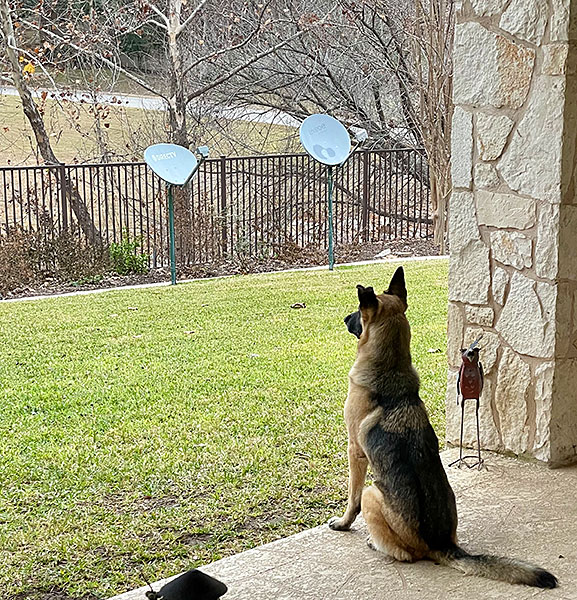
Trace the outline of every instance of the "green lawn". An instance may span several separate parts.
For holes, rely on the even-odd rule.
[[[342,415],[348,372],[355,355],[355,339],[346,330],[341,319],[356,308],[356,283],[385,288],[396,265],[371,265],[320,271],[257,275],[201,281],[169,287],[0,304],[0,597],[24,600],[104,598],[142,584],[141,570],[151,581],[319,524],[343,510],[346,494],[346,435]],[[439,436],[443,437],[446,358],[447,262],[433,261],[407,264],[413,357],[422,379],[422,394]],[[290,309],[294,302],[306,302],[306,309]]]

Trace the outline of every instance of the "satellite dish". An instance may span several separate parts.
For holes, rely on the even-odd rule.
[[[300,140],[306,151],[310,155],[316,160],[328,166],[336,166],[343,162],[348,158],[351,148],[350,136],[345,128],[337,119],[325,114],[315,114],[306,118],[300,126]]]
[[[153,171],[161,178],[170,184],[182,186],[188,181],[195,170],[198,162],[196,156],[188,149],[178,145],[172,144],[155,144],[147,148],[144,153],[144,160]]]

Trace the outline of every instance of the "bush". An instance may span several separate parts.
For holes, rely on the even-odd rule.
[[[99,245],[92,245],[87,242],[76,225],[57,232],[47,220],[42,220],[39,229],[34,231],[26,231],[18,227],[10,228],[0,234],[0,295],[4,295],[17,288],[42,282],[48,277],[67,282],[72,280],[98,276],[108,270],[110,262],[107,249]]]
[[[18,229],[14,229],[8,235],[0,237],[0,297],[16,288],[30,283],[35,279],[36,271],[33,258],[31,254],[32,243],[31,234]]]
[[[130,242],[127,231],[119,243],[112,242],[109,247],[109,254],[113,270],[120,275],[137,274],[142,274],[148,272],[148,267],[149,255],[137,252],[142,242],[142,237],[136,237]]]
[[[88,242],[76,223],[69,227],[60,231],[55,231],[50,227],[44,228],[37,232],[29,233],[33,241],[31,249],[31,255],[40,278],[49,276],[64,282],[102,274],[110,268],[110,263],[107,248],[100,244],[93,244]]]

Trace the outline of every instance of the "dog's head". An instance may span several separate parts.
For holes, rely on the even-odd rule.
[[[349,332],[353,334],[360,339],[363,330],[367,329],[371,323],[384,320],[388,317],[397,314],[403,314],[407,309],[407,293],[403,267],[399,267],[395,272],[387,289],[380,295],[376,295],[372,287],[365,288],[361,285],[357,285],[358,296],[359,300],[359,309],[355,312],[348,315],[344,320]]]

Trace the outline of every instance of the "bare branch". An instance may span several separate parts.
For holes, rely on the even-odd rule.
[[[163,29],[168,29],[169,24],[169,20],[167,16],[151,2],[149,0],[146,5],[152,9],[164,22],[164,25],[160,25],[165,28]]]
[[[266,8],[266,5],[261,12],[258,21],[254,27],[252,32],[241,42],[239,43],[203,56],[189,66],[184,70],[184,74],[186,74],[207,60],[213,60],[223,55],[240,49],[247,46],[254,38],[260,29]]]
[[[197,15],[207,2],[209,0],[202,0],[198,5],[185,20],[182,24],[179,25],[175,33],[177,37],[183,32],[190,23]]]
[[[146,20],[145,24],[148,23],[152,24],[160,28],[160,29],[167,30],[167,29],[166,25],[157,21],[153,19],[151,19],[147,21]],[[135,30],[140,28],[143,25],[139,25]],[[128,32],[122,32],[124,36]]]
[[[43,65],[41,61],[39,61],[37,56],[30,52],[24,49],[6,42],[6,46],[11,49],[27,57],[37,65],[39,66],[42,71],[48,79],[55,90],[57,89],[56,83],[50,74]]]
[[[51,37],[57,41],[66,45],[78,51],[93,57],[104,64],[121,73],[148,91],[160,97],[168,103],[168,98],[157,89],[153,87],[144,80],[98,53],[89,48],[83,48],[71,41],[49,30],[44,29],[29,21],[23,20],[24,24]]]
[[[187,95],[187,103],[229,80],[237,74],[251,65],[268,56],[276,52],[302,36],[308,30],[322,25],[326,23],[329,17],[338,5],[335,5],[324,17],[316,22],[306,29],[302,29],[296,33],[275,45],[270,47],[263,51],[254,55],[242,64],[224,74],[208,84]]]

